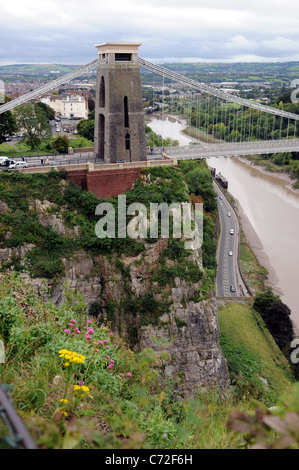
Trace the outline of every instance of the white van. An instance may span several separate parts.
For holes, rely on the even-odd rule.
[[[7,166],[6,161],[11,161],[9,160],[11,159],[6,156],[0,156],[0,165],[2,166],[6,166],[6,164]]]

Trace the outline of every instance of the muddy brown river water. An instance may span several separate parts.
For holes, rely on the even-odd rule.
[[[250,232],[255,233],[252,239],[255,251],[258,257],[270,272],[269,281],[275,292],[279,293],[283,302],[287,304],[291,310],[291,318],[299,329],[299,304],[298,300],[299,290],[299,193],[290,189],[290,182],[285,178],[267,173],[243,160],[235,157],[212,157],[206,160],[209,166],[216,168],[217,173],[221,172],[228,181],[228,190],[239,203],[252,227]],[[180,145],[186,145],[187,137],[181,134],[184,124],[183,122],[179,125],[166,118],[163,120],[154,118],[150,124],[155,132],[180,141]]]

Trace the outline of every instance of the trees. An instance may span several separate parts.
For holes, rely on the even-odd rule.
[[[42,137],[49,137],[51,134],[51,128],[48,122],[48,117],[46,112],[43,106],[40,106],[41,103],[31,103],[20,106],[15,110],[16,120],[20,128],[24,129],[26,137],[26,142],[32,150],[36,149],[40,144]]]
[[[287,305],[279,301],[272,303],[269,307],[267,307],[264,315],[264,319],[267,327],[269,331],[273,337],[276,343],[281,350],[285,350],[289,346],[290,342],[294,339],[294,334],[293,325],[290,316],[291,312]]]
[[[5,141],[5,136],[14,134],[18,129],[17,123],[15,117],[12,113],[11,111],[7,111],[4,113],[0,114],[0,144]],[[5,96],[5,102],[11,101],[9,97]]]
[[[64,154],[68,153],[69,141],[68,137],[59,135],[52,140],[51,147],[59,153],[64,153]]]
[[[266,309],[272,305],[273,303],[278,302],[280,301],[280,297],[275,295],[272,290],[271,288],[267,288],[265,292],[257,295],[256,296],[254,300],[253,306],[254,310],[255,310],[260,313],[263,318],[266,312]]]
[[[265,292],[257,295],[253,304],[253,308],[261,314],[267,328],[273,337],[276,343],[281,350],[287,354],[290,343],[294,337],[293,325],[290,316],[291,312],[287,305],[281,302],[280,297],[274,294],[271,288],[267,288]]]
[[[77,126],[78,133],[82,136],[89,140],[94,141],[94,119],[88,120],[81,119]]]

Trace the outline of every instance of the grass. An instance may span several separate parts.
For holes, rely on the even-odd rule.
[[[237,303],[229,303],[224,307],[219,307],[220,344],[224,355],[227,360],[232,379],[239,394],[246,398],[250,395],[257,399],[262,400],[271,406],[275,405],[279,397],[291,389],[293,378],[286,360],[276,345],[272,337],[264,325],[259,315],[253,311],[249,305]],[[262,382],[258,377],[262,377],[268,381],[268,390],[266,390]]]
[[[244,279],[253,295],[263,291],[265,287],[265,281],[267,278],[268,273],[267,269],[260,265],[253,251],[248,244],[242,231],[241,232],[241,241],[239,255],[240,265],[240,269]]]

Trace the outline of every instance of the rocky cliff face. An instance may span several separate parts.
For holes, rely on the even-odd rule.
[[[64,268],[62,274],[51,280],[53,301],[59,305],[63,300],[63,291],[65,284],[75,292],[80,292],[84,298],[87,312],[101,318],[106,317],[112,321],[113,328],[119,333],[126,337],[135,350],[149,348],[155,351],[160,358],[158,366],[162,376],[174,378],[180,391],[191,396],[199,388],[213,385],[226,390],[229,386],[228,370],[219,345],[218,313],[216,302],[212,295],[203,294],[204,277],[200,250],[194,251],[183,261],[165,255],[168,239],[159,239],[154,243],[148,243],[140,253],[133,256],[112,254],[91,255],[83,249],[78,249],[72,256],[61,259]],[[70,236],[74,239],[80,236],[79,227],[66,228],[62,213],[55,213],[53,204],[45,200],[36,200],[30,209],[37,213],[39,222],[46,227],[50,227],[61,236]],[[7,247],[3,242],[0,251],[0,260],[2,267],[10,269],[10,263],[17,258],[20,266],[26,267],[26,256],[35,246],[29,243],[14,247]],[[30,281],[38,287],[45,282],[44,278],[35,278]],[[0,213],[6,213],[10,210],[5,203],[0,203]],[[6,240],[12,235],[7,230]],[[21,275],[29,279],[28,272]],[[196,272],[200,274],[197,279]]]

